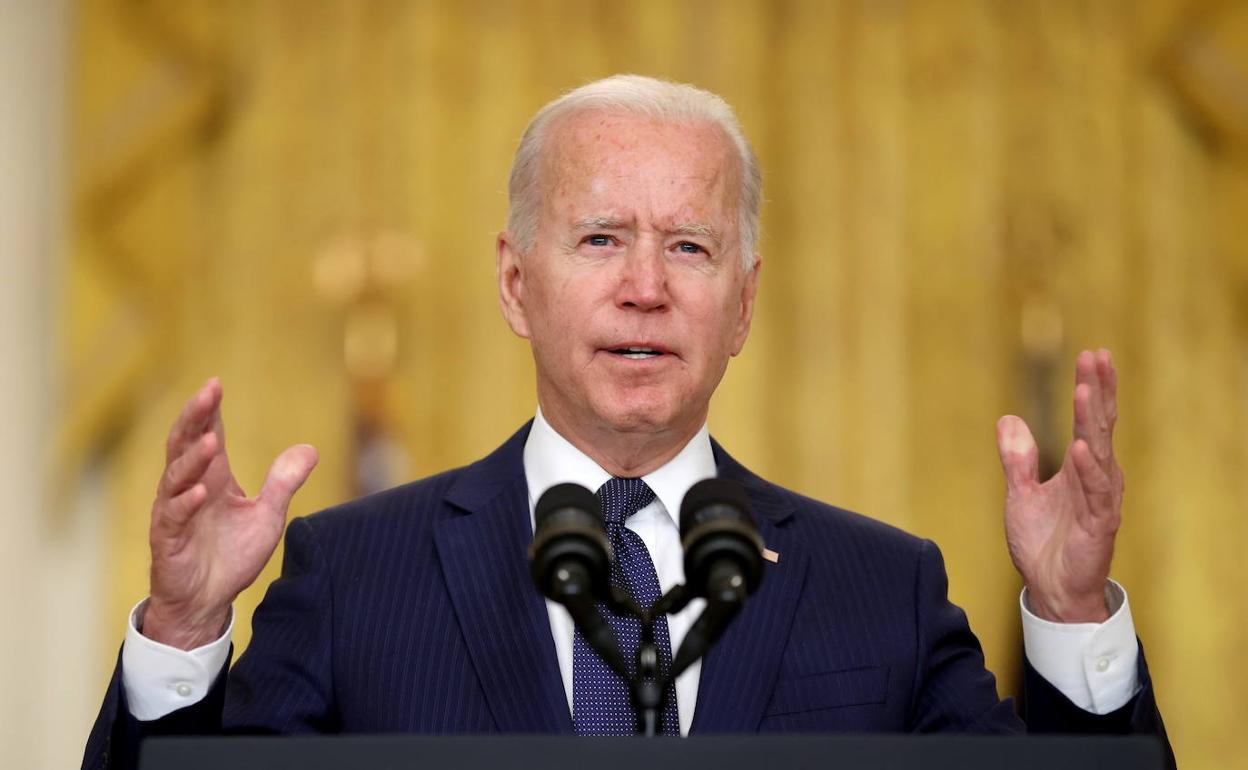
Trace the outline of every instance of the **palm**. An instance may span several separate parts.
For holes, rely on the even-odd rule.
[[[210,493],[199,513],[190,521],[184,534],[171,542],[167,557],[169,596],[170,600],[191,601],[238,594],[255,579],[274,550],[284,527],[284,511],[276,510],[262,500],[247,497],[230,470],[227,456],[223,450],[210,464],[201,481]]]
[[[1005,513],[1006,534],[1011,558],[1027,585],[1034,611],[1053,620],[1102,620],[1105,612],[1103,593],[1113,553],[1114,540],[1121,518],[1122,474],[1112,454],[1112,432],[1116,414],[1116,376],[1107,350],[1094,356],[1086,352],[1079,357],[1075,398],[1074,440],[1068,448],[1060,471],[1043,484],[1037,477],[1037,447],[1025,423],[1017,417],[1005,416],[998,424],[998,441],[1007,482]]]

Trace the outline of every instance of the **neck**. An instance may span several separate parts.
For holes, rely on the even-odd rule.
[[[589,424],[571,419],[557,408],[550,409],[539,399],[539,404],[544,418],[557,433],[594,461],[608,473],[615,477],[634,478],[649,474],[671,461],[700,430],[706,419],[705,408],[686,424],[656,428],[648,426],[631,429],[622,429],[596,421]]]

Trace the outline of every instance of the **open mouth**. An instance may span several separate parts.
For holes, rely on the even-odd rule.
[[[642,360],[654,358],[665,354],[664,352],[653,348],[628,346],[609,350],[610,353],[632,360]]]

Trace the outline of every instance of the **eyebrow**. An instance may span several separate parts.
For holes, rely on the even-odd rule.
[[[579,219],[574,222],[574,229],[579,230],[602,229],[622,229],[628,226],[623,220],[606,217],[592,216]]]
[[[623,220],[609,217],[592,216],[579,219],[574,222],[574,228],[579,231],[584,230],[601,229],[608,230],[629,228],[630,224]],[[703,223],[682,223],[667,231],[671,234],[707,237],[717,244],[723,243],[720,234],[715,228]]]
[[[718,231],[714,228],[708,225],[700,223],[684,223],[677,226],[671,231],[676,234],[698,236],[709,238],[717,244],[721,243],[722,239]]]

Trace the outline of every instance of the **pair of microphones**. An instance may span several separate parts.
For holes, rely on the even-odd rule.
[[[638,733],[654,736],[668,684],[709,651],[760,584],[763,576],[763,542],[753,522],[746,492],[737,482],[713,478],[698,482],[686,494],[681,505],[679,528],[684,555],[685,583],[672,588],[651,607],[640,606],[631,595],[611,581],[612,546],[606,535],[600,501],[590,490],[575,484],[559,484],[544,492],[535,505],[535,535],[529,550],[530,571],[540,593],[566,608],[588,644],[612,670],[629,682],[631,699],[638,716]],[[704,609],[691,626],[667,670],[660,668],[653,633],[653,619],[681,610],[698,597],[705,600]],[[600,606],[616,613],[633,615],[641,621],[642,635],[635,666],[630,667]]]

